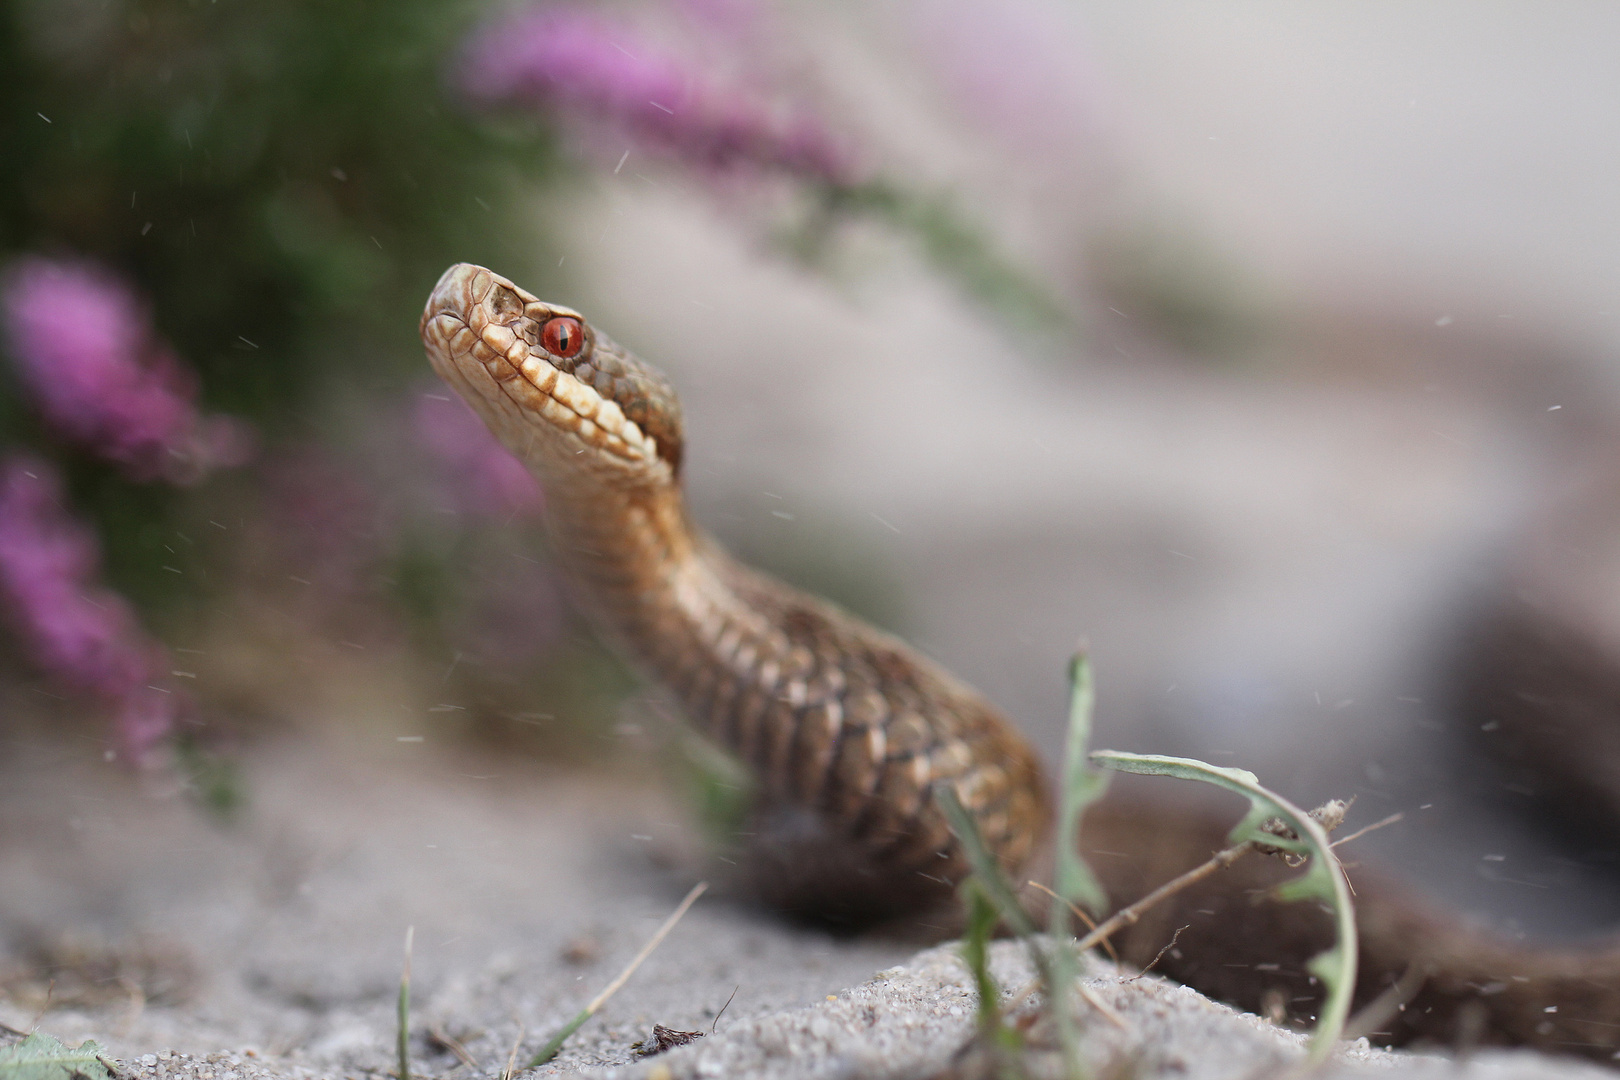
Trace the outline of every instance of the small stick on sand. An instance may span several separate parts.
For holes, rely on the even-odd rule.
[[[553,1058],[567,1039],[598,1011],[611,995],[621,988],[639,966],[657,947],[696,900],[708,887],[708,882],[699,882],[687,895],[680,904],[624,970],[574,1018],[553,1036],[537,1055],[529,1063],[527,1068],[537,1068]]]
[[[499,1080],[511,1080],[516,1072],[516,1063],[518,1052],[526,1035],[526,1027],[520,1023],[518,1033],[511,1048],[506,1064],[499,1076]]]

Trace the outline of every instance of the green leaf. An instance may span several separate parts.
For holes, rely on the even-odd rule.
[[[1028,937],[1036,932],[1035,925],[1019,901],[1001,868],[985,844],[975,821],[963,805],[954,787],[942,780],[934,786],[935,797],[944,811],[949,825],[961,844],[972,872],[979,886],[999,911],[1000,916],[1019,936]]]
[[[825,214],[863,214],[915,239],[924,257],[943,274],[955,280],[964,291],[1017,325],[1037,330],[1068,330],[1073,318],[1046,285],[1005,259],[989,237],[946,199],[879,179],[851,185],[832,185],[823,192]],[[806,241],[826,232],[825,223],[818,219],[806,224]]]
[[[967,908],[967,925],[961,946],[961,955],[973,975],[979,998],[978,1017],[981,1034],[999,1040],[1004,1025],[999,1002],[999,990],[989,970],[988,946],[999,918],[996,906],[976,880],[971,878],[964,884],[964,898]]]
[[[1109,775],[1091,766],[1088,756],[1095,696],[1089,658],[1083,650],[1076,653],[1070,666],[1071,704],[1060,786],[1053,884],[1059,899],[1050,906],[1049,929],[1053,942],[1049,978],[1049,1004],[1063,1056],[1065,1074],[1072,1077],[1079,1074],[1079,1042],[1069,1001],[1079,970],[1079,959],[1070,947],[1070,904],[1078,905],[1097,915],[1107,908],[1107,894],[1079,852],[1081,821],[1086,808],[1104,794]]]
[[[1071,665],[1071,710],[1065,748],[1056,843],[1054,887],[1063,900],[1084,907],[1095,915],[1107,908],[1106,893],[1080,854],[1078,844],[1081,819],[1086,808],[1102,796],[1107,787],[1108,775],[1090,766],[1087,756],[1094,702],[1093,682],[1088,657],[1082,652],[1075,655]],[[1066,928],[1068,916],[1057,904],[1052,922],[1054,933]]]
[[[1304,873],[1275,889],[1276,898],[1287,901],[1312,899],[1324,902],[1334,914],[1337,934],[1336,945],[1312,958],[1307,969],[1321,980],[1328,992],[1313,1035],[1308,1060],[1314,1064],[1324,1060],[1343,1031],[1355,985],[1358,948],[1353,906],[1344,875],[1324,828],[1301,809],[1260,785],[1254,774],[1238,769],[1217,767],[1201,761],[1157,755],[1142,755],[1103,750],[1090,754],[1091,760],[1107,768],[1134,773],[1168,776],[1214,784],[1242,795],[1250,800],[1250,810],[1230,834],[1230,844],[1252,842],[1309,858]],[[1291,838],[1266,831],[1262,826],[1274,819],[1280,820],[1296,834]]]
[[[13,1046],[0,1048],[0,1080],[111,1080],[112,1075],[100,1059],[105,1052],[95,1041],[87,1041],[76,1048],[70,1048],[51,1036],[35,1033]]]
[[[934,786],[934,796],[945,812],[950,827],[962,845],[973,874],[964,884],[970,925],[988,915],[979,905],[987,902],[992,920],[995,911],[1025,943],[1031,959],[1048,993],[1048,1009],[1057,1021],[1065,1059],[1065,1074],[1071,1078],[1080,1077],[1072,1021],[1066,1014],[1068,991],[1078,973],[1078,962],[1067,934],[1053,937],[1049,952],[1039,947],[1035,924],[1018,899],[1000,867],[984,843],[974,819],[965,808],[953,786],[943,780]],[[974,961],[968,953],[970,968]]]

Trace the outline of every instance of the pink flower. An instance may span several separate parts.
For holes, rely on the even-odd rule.
[[[806,113],[772,110],[751,96],[711,84],[697,65],[671,57],[587,12],[544,6],[527,7],[484,24],[470,35],[454,80],[469,99],[486,104],[518,102],[536,104],[588,125],[612,125],[650,149],[702,167],[725,171],[741,168],[782,172],[809,180],[838,185],[852,183],[852,165],[826,128]]]
[[[565,608],[557,576],[550,565],[527,559],[508,559],[475,567],[469,605],[454,617],[450,630],[453,642],[470,657],[502,674],[518,673],[557,644],[566,626]]]
[[[1065,7],[1040,0],[912,0],[901,8],[921,53],[949,95],[955,112],[968,118],[993,138],[1033,160],[1061,164],[1075,155],[1095,155],[1098,137],[1108,130],[1108,97],[1080,25]]]
[[[265,518],[253,529],[261,539],[263,555],[275,561],[274,575],[283,581],[295,576],[308,584],[283,599],[322,619],[341,619],[355,612],[358,602],[373,589],[386,517],[379,496],[384,485],[362,472],[352,458],[334,453],[330,447],[312,444],[284,444],[262,470]]]
[[[212,467],[242,464],[251,453],[251,435],[240,422],[221,416],[200,417],[194,406],[196,386],[168,347],[154,336],[144,312],[127,284],[95,264],[24,257],[11,265],[0,282],[0,328],[25,385],[32,391],[47,422],[66,437],[121,465],[136,479],[162,477],[179,483],[196,480]]]
[[[93,583],[100,557],[92,533],[63,510],[61,485],[52,467],[37,459],[14,456],[0,463],[0,603],[39,666],[64,683],[107,699],[115,708],[115,733],[128,759],[145,762],[174,724],[179,700],[158,685],[166,668],[164,649],[145,635],[127,603],[119,595]]]
[[[412,419],[417,438],[434,455],[443,473],[444,495],[458,510],[479,516],[504,518],[537,512],[544,503],[540,487],[524,468],[489,432],[486,426],[461,399],[425,393],[418,396]]]

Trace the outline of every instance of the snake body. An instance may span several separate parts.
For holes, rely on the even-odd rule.
[[[950,783],[977,822],[992,853],[1011,874],[1033,874],[1053,815],[1041,768],[1029,745],[991,703],[896,638],[737,562],[689,520],[680,487],[684,435],[678,401],[666,377],[615,344],[577,312],[539,299],[488,269],[462,263],[447,270],[432,292],[419,327],[432,365],[546,488],[551,536],[579,607],[643,674],[672,693],[691,722],[754,769],[764,811],[754,849],[766,898],[801,912],[861,919],[921,910],[948,900],[969,869],[935,799],[935,784]],[[1358,997],[1363,1003],[1394,983],[1408,984],[1406,1008],[1385,1020],[1384,1038],[1545,1043],[1607,1059],[1620,1039],[1620,949],[1534,950],[1491,938],[1358,870],[1358,922],[1363,945]],[[1306,905],[1254,904],[1284,868],[1254,858],[1152,912],[1118,941],[1126,959],[1146,964],[1181,922],[1204,927],[1159,964],[1160,971],[1256,1011],[1283,1001],[1296,1016],[1307,1016],[1318,992],[1304,962],[1331,941],[1329,924]],[[1112,899],[1124,904],[1221,846],[1224,829],[1179,807],[1111,801],[1088,815],[1086,842]]]

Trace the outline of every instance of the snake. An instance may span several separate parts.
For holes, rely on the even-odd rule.
[[[679,399],[669,378],[616,343],[575,309],[542,300],[487,268],[463,262],[444,271],[424,307],[419,329],[432,367],[539,481],[546,495],[546,529],[572,599],[605,639],[643,678],[667,692],[690,723],[752,771],[758,809],[748,835],[753,885],[767,902],[800,915],[856,925],[949,907],[971,867],[941,804],[947,786],[976,823],[989,855],[1016,881],[1041,873],[1054,819],[1052,794],[1037,755],[1012,722],[983,696],[897,637],[738,561],[693,520],[681,492],[685,434]],[[1390,881],[1358,871],[1359,1002],[1386,999],[1381,1042],[1528,1043],[1609,1059],[1620,1041],[1620,950],[1538,949],[1495,938]],[[1255,904],[1285,870],[1273,861],[1254,858],[1163,904],[1118,939],[1122,955],[1243,1008],[1305,1015],[1322,992],[1305,972],[1307,959],[1332,942],[1329,922],[1309,905]],[[1223,845],[1224,828],[1187,806],[1112,797],[1088,813],[1082,845],[1115,857],[1094,860],[1104,887],[1118,904],[1129,902]],[[1178,923],[1211,918],[1198,942],[1161,950]]]

